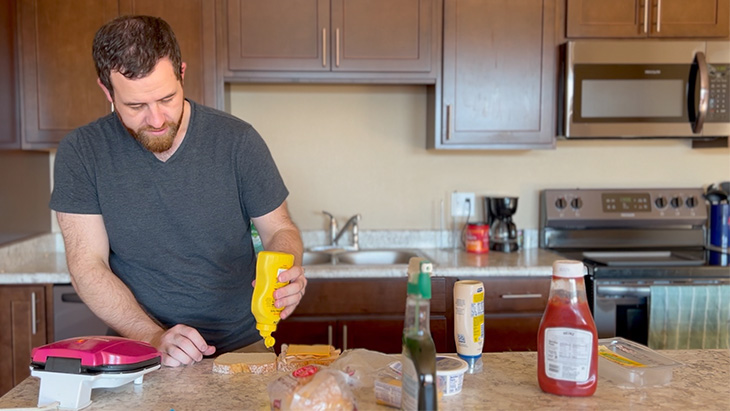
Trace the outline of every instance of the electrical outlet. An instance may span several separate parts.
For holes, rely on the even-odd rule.
[[[451,213],[452,217],[465,217],[467,216],[474,217],[475,211],[475,193],[453,192],[451,196]]]

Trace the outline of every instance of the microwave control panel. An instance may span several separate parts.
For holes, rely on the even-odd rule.
[[[707,220],[707,212],[702,188],[689,188],[663,189],[550,189],[541,191],[541,223],[549,227],[562,227],[575,226],[588,227],[638,225],[672,226],[681,225],[701,225]]]
[[[730,63],[726,64],[708,64],[709,68],[708,72],[709,76],[709,94],[708,109],[706,122],[726,122],[730,121]]]

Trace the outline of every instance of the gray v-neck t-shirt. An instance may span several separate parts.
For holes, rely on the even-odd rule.
[[[252,292],[251,282],[255,277],[255,256],[250,233],[250,218],[265,215],[283,204],[288,192],[265,142],[251,125],[229,114],[190,102],[191,110],[190,121],[186,135],[177,151],[165,162],[159,160],[130,136],[116,114],[112,113],[72,132],[60,143],[55,160],[54,185],[50,206],[55,211],[78,214],[101,214],[109,237],[111,269],[130,289],[143,308],[155,319],[167,327],[183,324],[196,328],[209,344],[217,347],[217,355],[260,340],[250,308]]]

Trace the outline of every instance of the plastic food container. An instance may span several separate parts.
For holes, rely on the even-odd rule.
[[[671,381],[674,368],[683,364],[660,354],[644,345],[619,337],[598,340],[598,372],[599,376],[608,379],[620,387],[633,388],[665,385]]]
[[[438,382],[438,387],[441,393],[445,396],[454,395],[460,393],[462,389],[464,375],[468,368],[467,362],[459,358],[440,356],[436,356],[436,371]]]

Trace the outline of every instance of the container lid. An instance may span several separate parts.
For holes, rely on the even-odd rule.
[[[566,278],[576,278],[583,277],[585,268],[583,263],[579,261],[571,260],[558,260],[553,263],[553,275],[557,277]]]
[[[436,356],[436,369],[437,375],[442,376],[459,375],[463,374],[467,371],[468,367],[467,362],[459,358],[450,357],[442,356]]]

